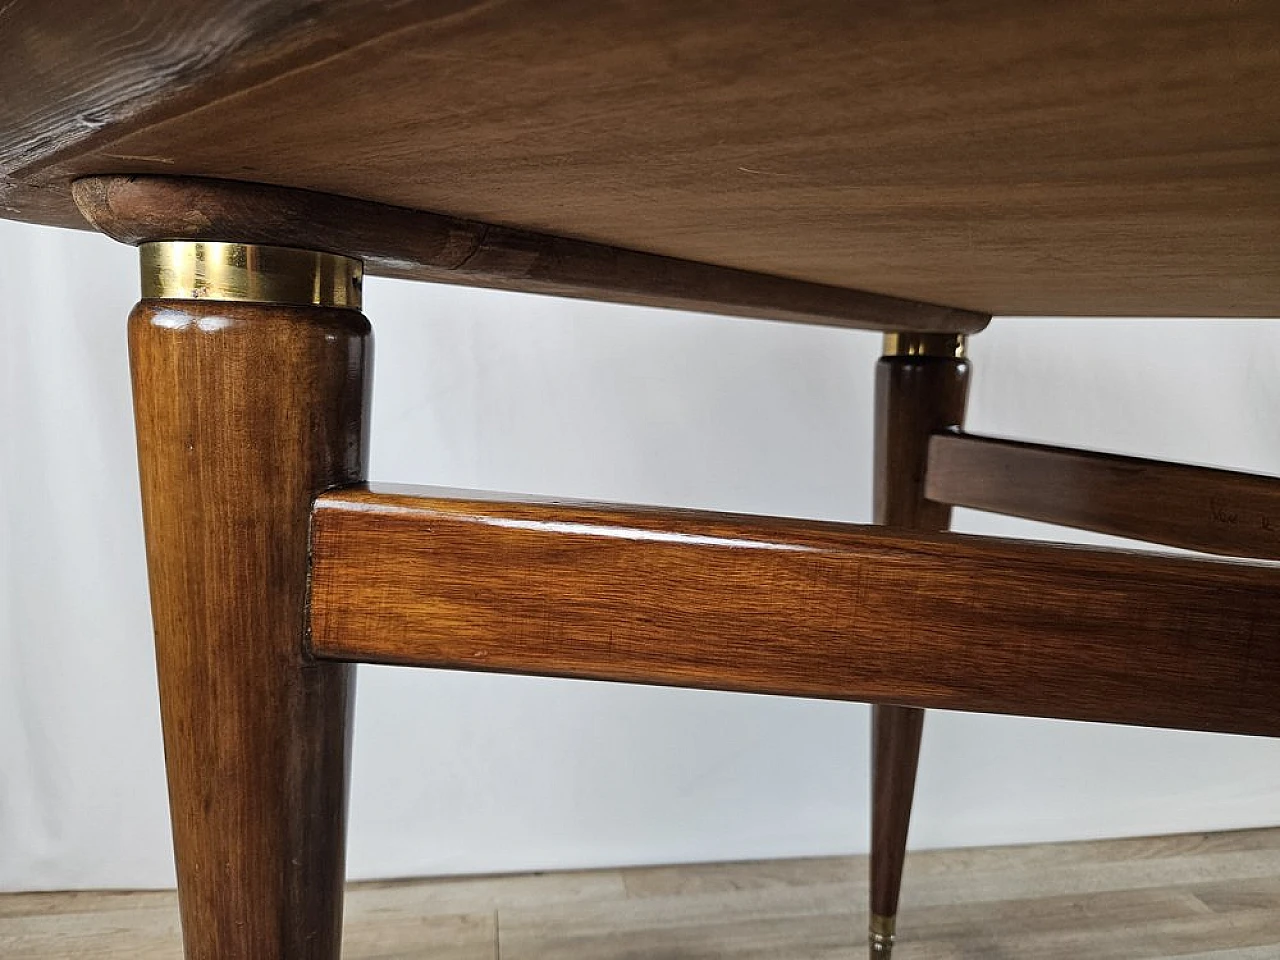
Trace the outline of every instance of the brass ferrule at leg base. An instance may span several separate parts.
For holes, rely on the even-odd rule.
[[[965,334],[942,333],[892,332],[884,335],[882,355],[886,357],[922,357],[952,359],[964,359],[968,342]]]
[[[896,917],[872,914],[870,918],[868,939],[870,948],[870,960],[887,960],[891,957],[895,939]]]
[[[276,246],[200,241],[158,241],[140,244],[142,299],[191,299],[360,309],[363,265],[360,260],[336,254]]]

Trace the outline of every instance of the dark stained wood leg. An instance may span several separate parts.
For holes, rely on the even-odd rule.
[[[339,957],[352,677],[350,666],[312,661],[304,652],[309,509],[317,491],[364,477],[366,370],[370,355],[369,324],[357,310],[172,299],[145,299],[133,310],[128,327],[163,726],[185,950],[189,960],[332,960]]]
[[[888,705],[875,705],[872,709],[872,807],[870,915],[869,930],[871,958],[888,958],[892,951],[899,898],[925,712],[921,709]]]
[[[969,365],[963,358],[963,336],[898,334],[886,336],[885,354],[876,366],[875,460],[874,491],[876,523],[919,531],[945,531],[950,524],[951,507],[924,499],[929,438],[932,432],[961,425],[967,400]],[[878,704],[872,708],[872,808],[869,942],[871,958],[887,959],[892,951],[924,717],[923,709]]]

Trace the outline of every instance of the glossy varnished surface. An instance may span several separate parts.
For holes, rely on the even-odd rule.
[[[936,431],[956,428],[962,425],[967,401],[970,370],[969,361],[953,356],[887,356],[880,359],[876,367],[873,495],[875,522],[902,530],[940,532],[949,529],[951,507],[927,500],[924,495],[929,440]],[[924,720],[922,709],[891,704],[874,705],[872,721],[872,785],[870,895],[872,915],[893,918],[897,913]],[[931,629],[927,620],[919,625],[921,630]]]
[[[367,320],[349,310],[154,300],[138,305],[129,322],[144,518],[173,831],[188,960],[336,960],[339,936],[352,671],[344,665],[315,663],[304,658],[308,516],[315,492],[363,476],[365,380],[369,341]]]
[[[362,884],[348,887],[343,960],[745,960],[843,960],[859,956],[866,882],[866,858],[845,857]],[[1280,830],[996,848],[916,851],[904,896],[913,918],[897,954],[903,960],[1274,960],[1280,946]],[[9,960],[168,960],[177,955],[176,907],[171,891],[0,895],[0,953]]]
[[[968,435],[940,434],[930,441],[926,492],[931,500],[1186,549],[1225,555],[1280,560],[1280,478]]]
[[[849,4],[840,0],[676,0],[604,5],[586,0],[436,0],[432,2],[197,0],[16,0],[0,11],[0,202],[7,216],[68,225],[78,222],[67,191],[74,176],[104,173],[194,174],[300,187],[715,264],[998,314],[1280,315],[1280,236],[1274,221],[1280,201],[1280,10],[1273,0],[1087,0],[1070,4],[1021,0]]]
[[[885,356],[876,363],[875,376],[873,511],[875,523],[905,530],[940,532],[949,528],[952,511],[949,505],[925,497],[930,441],[934,433],[959,427],[963,421],[969,388],[970,362],[963,359],[935,357],[907,357]]]
[[[311,621],[313,651],[325,658],[603,679],[1274,735],[1280,733],[1280,600],[1275,569],[1244,564],[943,535],[909,534],[864,527],[651,509],[527,502],[414,488],[355,489],[322,495],[313,511]]]

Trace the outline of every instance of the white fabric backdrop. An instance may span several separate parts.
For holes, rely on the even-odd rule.
[[[878,336],[432,286],[370,281],[367,308],[377,335],[372,476],[379,479],[846,520],[869,517],[871,376]],[[0,889],[168,886],[172,876],[129,401],[123,318],[136,296],[136,254],[99,237],[0,222],[0,286],[5,302],[0,509]],[[866,850],[868,710],[862,705],[363,667],[358,682],[349,872],[367,877],[836,853]],[[1268,322],[1042,322],[1003,320],[972,342],[975,377],[969,424],[976,430],[1280,474],[1280,325]],[[927,729],[912,845],[963,845],[1225,828],[1280,823],[1280,742],[962,714],[935,714]],[[958,529],[1103,541],[1014,521],[962,513]]]

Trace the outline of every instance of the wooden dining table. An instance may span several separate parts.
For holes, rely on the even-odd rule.
[[[963,423],[971,370],[965,346],[994,316],[1111,317],[1280,317],[1280,5],[1274,0],[596,0],[9,0],[0,3],[0,217],[102,233],[139,248],[141,296],[128,325],[159,682],[185,948],[189,960],[334,960],[339,956],[353,664],[375,662],[856,700],[874,704],[870,956],[891,956],[924,710],[942,708],[1280,736],[1280,480],[969,433]],[[366,274],[884,333],[876,376],[875,525],[861,526],[406,486],[366,473],[372,327],[359,308]],[[1175,556],[966,536],[947,531],[958,505],[1195,550]]]

